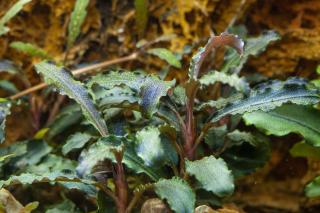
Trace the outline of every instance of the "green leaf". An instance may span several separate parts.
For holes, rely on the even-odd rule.
[[[3,100],[0,100],[0,144],[4,142],[5,140],[5,135],[6,119],[7,117],[10,113],[11,103],[5,100],[5,99],[1,99]]]
[[[315,147],[302,141],[303,142],[295,143],[294,145],[290,150],[290,154],[294,157],[303,157],[318,160],[320,160],[320,149],[319,147]]]
[[[163,48],[153,48],[148,50],[147,53],[157,56],[162,59],[166,61],[169,64],[177,68],[181,68],[181,63],[178,59],[170,50]]]
[[[244,95],[245,94],[240,93],[236,93],[236,94],[229,96],[231,97],[223,98],[219,98],[216,100],[210,100],[206,102],[203,102],[199,105],[195,107],[196,112],[197,111],[201,111],[208,107],[219,109],[220,109],[226,106],[231,103],[235,102],[241,99],[243,99]]]
[[[243,54],[240,56],[235,52],[237,51],[231,50],[230,52],[225,58],[226,61],[222,68],[221,72],[227,72],[233,69],[237,69],[232,72],[233,73],[239,73],[243,66],[251,55],[253,56],[257,55],[263,51],[264,51],[267,46],[270,42],[275,41],[280,39],[280,36],[276,33],[272,31],[268,31],[268,32],[259,37],[247,39],[245,43]]]
[[[187,182],[177,177],[175,177],[171,179],[162,179],[155,183],[155,191],[158,196],[162,199],[166,199],[172,210],[178,213],[193,213],[194,211],[196,198],[195,200],[195,194],[192,189],[188,184]]]
[[[265,83],[259,85],[257,89],[251,91],[249,96],[241,100],[239,100],[228,105],[224,109],[219,110],[210,117],[211,122],[215,122],[227,115],[243,114],[247,112],[253,112],[259,110],[265,111],[269,111],[275,108],[280,106],[285,103],[291,103],[303,105],[310,105],[318,103],[320,101],[319,90],[315,89],[309,88],[307,82],[301,79],[292,78],[288,80],[283,82],[277,80]]]
[[[222,72],[214,71],[210,71],[210,72],[203,76],[199,79],[201,86],[206,86],[211,85],[217,82],[221,82],[221,83],[230,85],[230,86],[235,88],[238,91],[246,93],[246,91],[247,93],[250,89],[249,85],[242,76],[241,78],[236,74],[229,75],[227,74]]]
[[[38,57],[42,59],[51,59],[51,58],[47,52],[39,47],[35,45],[30,43],[26,43],[17,41],[18,42],[14,42],[10,43],[10,47],[33,57]]]
[[[91,135],[87,133],[78,132],[68,137],[67,142],[63,145],[62,149],[62,153],[65,155],[74,150],[79,149],[85,146],[92,138],[92,136]]]
[[[241,143],[230,141],[234,145],[229,146],[222,154],[221,156],[227,164],[229,169],[231,169],[233,174],[235,178],[238,178],[256,171],[258,167],[259,168],[265,165],[265,163],[269,160],[271,151],[269,140],[268,142],[264,136],[254,135],[255,142],[253,143],[245,141],[247,143]]]
[[[135,150],[137,154],[140,158],[144,160],[145,164],[148,166],[157,166],[161,165],[166,162],[170,163],[174,163],[177,156],[176,152],[174,150],[169,141],[164,138],[160,136],[160,130],[156,127],[150,126],[144,128],[136,133],[136,145]]]
[[[96,75],[86,84],[89,89],[93,88],[93,86],[98,85],[102,87],[107,89],[111,89],[117,86],[121,86],[125,85],[131,89],[139,95],[139,104],[141,105],[142,109],[148,117],[152,116],[156,112],[159,101],[161,97],[167,95],[168,90],[174,86],[175,81],[164,81],[160,80],[157,76],[153,75],[145,75],[140,72],[111,72],[107,74]]]
[[[11,74],[16,74],[20,73],[20,70],[15,63],[9,60],[0,60],[0,72],[7,72]]]
[[[79,160],[80,162],[77,168],[77,173],[82,176],[90,176],[94,167],[100,162],[107,159],[111,160],[115,163],[115,158],[112,149],[124,149],[123,163],[131,169],[138,173],[144,173],[148,175],[151,179],[156,180],[160,178],[156,172],[150,167],[146,166],[141,158],[136,154],[132,145],[130,147],[130,141],[123,137],[110,135],[110,136],[102,138],[81,153]]]
[[[231,172],[228,168],[224,160],[220,158],[216,159],[214,156],[209,156],[196,161],[186,161],[186,170],[189,174],[194,175],[201,185],[203,189],[213,192],[216,196],[222,197],[227,196],[233,193],[234,189],[234,183],[233,176]]]
[[[55,172],[59,172],[68,171],[66,170],[74,171],[78,162],[74,161],[52,154],[47,154],[40,163],[36,164],[37,165],[33,164],[25,169],[25,173],[26,172],[39,175],[52,173]]]
[[[124,86],[117,86],[110,89],[107,89],[103,87],[96,85],[94,85],[92,89],[91,87],[90,93],[94,99],[95,102],[100,110],[108,109],[110,108],[119,106],[128,107],[134,104],[139,102],[139,98],[137,97],[138,95],[128,87]]]
[[[7,23],[7,22],[21,11],[24,5],[32,1],[33,0],[20,0],[14,4],[6,13],[0,20],[0,36],[9,32],[9,28],[4,25]]]
[[[318,176],[315,178],[309,183],[307,185],[305,188],[305,194],[306,196],[311,198],[318,197],[320,196],[320,176]]]
[[[54,137],[62,133],[66,130],[73,125],[78,124],[80,123],[82,118],[83,118],[81,111],[81,109],[78,104],[72,104],[68,106],[63,108],[53,121],[49,126],[49,129],[46,135],[50,140]]]
[[[80,211],[78,211],[75,204],[69,200],[67,199],[64,200],[64,201],[58,204],[54,205],[47,209],[45,213],[80,213]]]
[[[90,1],[88,0],[77,0],[73,11],[71,15],[70,21],[68,27],[68,32],[67,45],[69,49],[73,44],[77,38],[80,33],[81,27],[87,15],[87,13],[86,9]]]
[[[217,36],[213,36],[210,38],[205,46],[201,48],[199,48],[198,52],[192,57],[189,70],[189,78],[192,79],[197,79],[197,77],[200,71],[202,64],[212,49],[215,49],[221,46],[229,46],[233,48],[240,54],[242,55],[244,42],[236,36],[231,34],[225,33],[220,34],[222,35]]]
[[[320,112],[317,110],[310,107],[307,107],[295,105],[284,105],[272,111],[268,112],[259,111],[245,114],[243,117],[247,125],[254,125],[258,128],[263,130],[266,134],[271,135],[282,136],[286,135],[290,133],[297,133],[302,135],[309,144],[316,146],[320,146],[320,129],[319,125],[320,121]]]
[[[138,32],[138,33],[141,37],[142,35],[145,31],[147,25],[148,19],[148,0],[135,0],[134,3],[135,7],[136,25]]]
[[[19,91],[15,85],[9,81],[5,80],[0,80],[0,89],[2,89],[12,94],[14,94],[18,92]]]
[[[317,74],[320,74],[320,65],[318,65],[316,69]]]
[[[99,131],[102,136],[106,136],[108,133],[107,127],[99,112],[97,110],[90,98],[87,91],[80,82],[73,79],[72,75],[63,68],[62,67],[58,67],[52,64],[45,62],[40,63],[36,64],[36,70],[44,76],[46,82],[53,85],[57,88],[64,94],[68,95],[69,98],[73,99],[80,105],[83,112],[85,116],[92,125]]]
[[[41,182],[80,182],[81,180],[75,176],[75,175],[68,171],[69,172],[57,172],[39,175],[37,174],[27,173],[23,173],[17,176],[15,175],[10,176],[10,178],[6,180],[0,180],[0,188],[6,186],[8,186],[12,184],[16,184],[18,183],[24,185],[36,183]]]

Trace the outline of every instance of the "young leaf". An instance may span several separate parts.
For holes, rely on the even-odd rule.
[[[162,179],[155,183],[155,191],[158,196],[162,199],[166,199],[172,210],[178,213],[192,213],[194,212],[195,202],[195,194],[192,189],[188,184],[187,182],[177,177],[175,177],[171,179]]]
[[[318,176],[315,178],[309,183],[307,185],[305,188],[305,195],[310,198],[319,197],[320,195],[320,176]]]
[[[107,127],[104,120],[102,119],[100,114],[97,110],[90,98],[86,89],[82,85],[79,81],[74,80],[71,74],[61,67],[58,67],[52,64],[46,62],[42,62],[35,65],[37,72],[41,73],[44,77],[46,82],[53,85],[57,88],[64,94],[68,95],[68,97],[73,99],[80,105],[85,116],[92,125],[99,131],[102,136],[106,136],[108,133]]]
[[[32,1],[33,0],[20,0],[14,4],[6,13],[0,20],[0,36],[9,32],[9,28],[4,25],[7,23],[7,22],[21,11],[24,5]]]
[[[314,146],[320,147],[320,129],[319,125],[320,121],[320,112],[317,110],[310,107],[301,106],[297,105],[285,105],[269,112],[258,111],[251,113],[246,113],[243,117],[247,125],[254,125],[260,129],[262,129],[266,134],[271,135],[282,136],[286,135],[290,133],[296,133],[300,134],[304,137],[307,142]]]
[[[148,20],[148,0],[135,0],[134,3],[135,7],[136,25],[138,32],[139,36],[142,36],[146,28]]]
[[[107,89],[111,89],[117,86],[125,85],[134,91],[138,93],[140,98],[139,103],[145,113],[149,116],[153,115],[155,112],[158,104],[161,97],[166,95],[169,89],[175,85],[175,81],[162,81],[157,77],[153,75],[145,75],[139,72],[109,72],[111,73],[94,76],[87,84],[87,87],[91,88],[96,85],[100,86]]]
[[[225,59],[226,61],[222,68],[221,72],[227,72],[233,69],[237,69],[231,73],[239,73],[243,66],[251,55],[255,56],[262,52],[267,46],[270,42],[275,41],[280,39],[280,36],[276,33],[272,31],[269,31],[263,35],[256,38],[250,38],[246,40],[246,44],[245,44],[243,53],[240,57],[236,52],[237,51],[230,50],[231,53],[226,56]]]
[[[259,87],[251,92],[249,96],[241,100],[239,100],[228,105],[224,109],[219,110],[210,117],[211,122],[215,122],[227,115],[243,114],[247,112],[251,112],[259,110],[265,111],[269,111],[275,108],[280,106],[285,103],[291,103],[303,105],[310,105],[318,103],[320,100],[319,91],[316,89],[312,89],[308,88],[308,83],[301,79],[292,78],[284,82],[278,81],[273,81],[259,85]]]
[[[238,91],[243,92],[245,93],[249,91],[249,85],[242,76],[241,78],[236,74],[228,75],[228,74],[221,72],[216,71],[212,71],[203,76],[199,79],[201,86],[207,86],[213,84],[217,82],[221,82],[221,83],[230,85],[230,86],[235,88]]]
[[[6,118],[10,113],[11,103],[7,101],[4,99],[0,99],[0,144],[4,142],[5,140],[5,132],[6,122]]]
[[[229,46],[235,49],[238,53],[238,54],[242,54],[244,42],[236,36],[231,34],[225,33],[220,34],[222,35],[216,36],[212,36],[208,41],[205,47],[200,48],[196,54],[192,57],[189,70],[189,78],[192,79],[197,79],[201,67],[204,60],[211,50],[217,48],[221,46]]]
[[[132,146],[129,145],[132,143],[125,138],[111,135],[107,137],[102,138],[81,153],[79,160],[80,162],[77,168],[77,173],[82,176],[87,176],[91,174],[93,168],[100,162],[107,159],[111,160],[115,162],[115,158],[112,149],[121,149],[125,146],[124,150],[123,163],[131,169],[138,173],[144,173],[148,175],[151,179],[156,180],[160,178],[158,174],[150,167],[146,166],[141,158],[137,156]]]
[[[10,47],[22,52],[26,54],[34,57],[38,57],[42,59],[51,59],[51,58],[47,52],[39,47],[35,45],[30,43],[18,42],[12,42],[11,44],[10,42]]]
[[[81,27],[84,21],[87,14],[87,13],[86,9],[90,1],[88,0],[77,0],[73,11],[71,15],[70,21],[68,27],[68,32],[67,45],[69,49],[73,44],[77,38],[80,33]]]
[[[221,197],[227,196],[233,193],[234,189],[234,183],[233,176],[231,172],[228,168],[224,160],[220,158],[216,159],[214,156],[209,156],[196,161],[186,161],[186,171],[190,174],[195,176],[200,183],[202,188],[213,193],[218,196]]]
[[[66,143],[63,145],[62,149],[62,153],[65,155],[72,151],[76,149],[80,149],[81,148],[92,139],[92,137],[91,135],[87,133],[78,132],[73,135],[72,135],[68,138]]]
[[[75,204],[71,201],[67,199],[64,200],[64,201],[58,204],[54,205],[47,209],[45,213],[80,213],[77,208]]]
[[[181,68],[181,63],[173,53],[167,49],[163,48],[153,48],[148,50],[147,53],[157,56],[162,59],[164,60],[169,64],[177,68]]]

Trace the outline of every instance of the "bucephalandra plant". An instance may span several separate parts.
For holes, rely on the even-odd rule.
[[[60,112],[41,136],[34,139],[13,144],[0,149],[0,167],[2,171],[0,187],[6,187],[16,184],[26,185],[41,182],[55,183],[66,189],[76,189],[83,192],[85,199],[93,200],[96,207],[95,212],[116,212],[121,213],[138,212],[146,198],[145,193],[152,197],[158,197],[168,204],[171,210],[180,213],[191,213],[201,204],[216,206],[227,200],[235,190],[235,179],[253,172],[268,160],[270,149],[266,135],[271,134],[281,136],[293,132],[303,136],[307,144],[315,147],[320,146],[320,119],[319,112],[313,106],[320,102],[319,89],[302,78],[291,78],[284,81],[276,80],[251,84],[238,74],[250,55],[257,55],[271,42],[280,38],[277,34],[270,31],[257,38],[249,38],[244,41],[236,35],[225,33],[210,38],[205,46],[199,49],[192,58],[188,72],[189,79],[185,82],[178,83],[175,79],[163,80],[158,76],[140,70],[132,71],[107,70],[91,77],[82,82],[75,80],[66,68],[44,60],[34,66],[37,72],[43,76],[46,83],[54,86],[57,91],[75,101]],[[229,46],[221,70],[207,70],[203,63],[209,58],[211,51],[223,46]],[[1,131],[0,129],[1,143],[4,139],[6,116],[9,115],[11,105],[16,105],[14,101],[1,100],[0,105]],[[165,50],[156,48],[148,53],[161,57],[174,67],[181,67],[180,62]],[[247,125],[253,125],[262,131],[250,132],[238,127],[243,122]],[[201,94],[209,90],[215,89],[219,97],[206,99]],[[76,35],[72,34],[67,45],[74,43]],[[63,205],[72,206],[72,202],[65,198]],[[72,207],[69,212],[77,212],[82,210]]]

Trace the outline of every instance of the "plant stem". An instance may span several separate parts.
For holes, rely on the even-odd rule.
[[[116,194],[117,198],[116,202],[117,210],[118,213],[126,213],[127,206],[128,200],[128,185],[126,180],[124,168],[122,162],[122,153],[118,152],[114,152],[115,157],[116,159],[116,163],[114,166],[114,172],[113,176],[116,188]]]
[[[111,65],[125,62],[130,61],[137,59],[137,58],[139,54],[138,51],[127,56],[114,59],[91,65],[81,68],[72,71],[73,76],[78,76],[82,74],[86,74],[91,72],[91,71],[104,68]],[[23,96],[39,90],[47,87],[48,85],[45,83],[41,83],[37,85],[36,85],[18,93],[14,95],[9,97],[9,99],[14,100],[19,98]]]

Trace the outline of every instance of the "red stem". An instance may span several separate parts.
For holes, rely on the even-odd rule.
[[[128,202],[128,185],[126,180],[124,168],[122,162],[122,154],[120,153],[115,153],[115,157],[117,162],[114,167],[114,180],[116,188],[116,194],[117,198],[116,202],[117,210],[118,213],[125,213],[126,211],[127,206]]]

